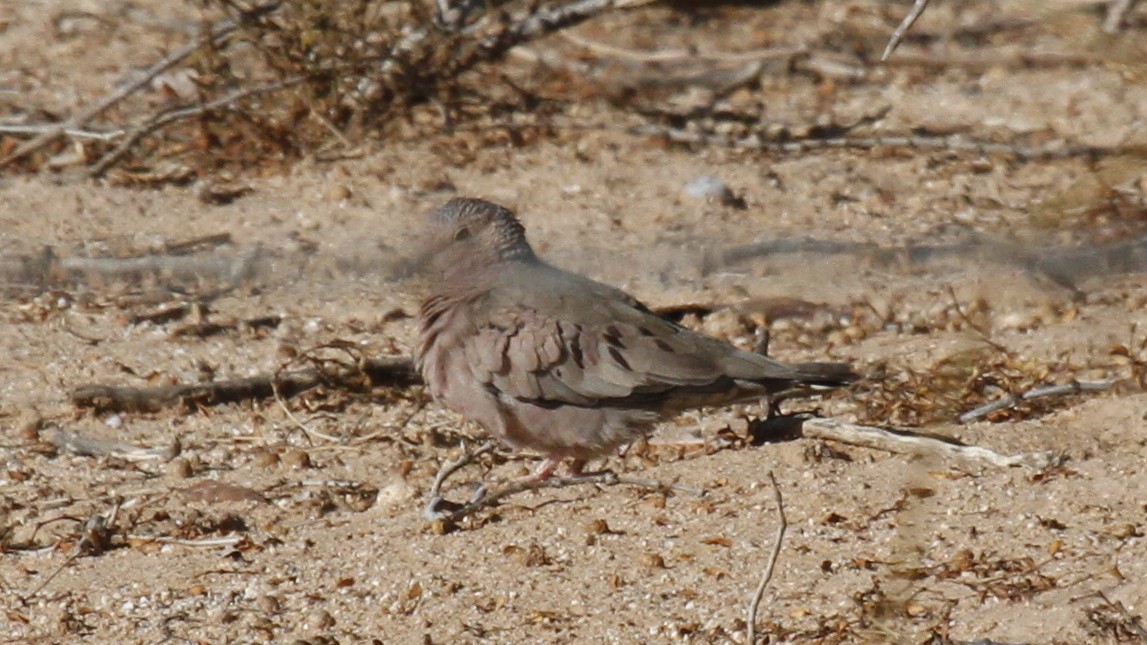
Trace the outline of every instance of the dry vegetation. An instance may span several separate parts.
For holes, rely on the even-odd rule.
[[[0,124],[0,180],[35,195],[4,202],[0,272],[4,341],[0,507],[0,589],[8,639],[362,642],[744,642],[750,633],[766,643],[1145,642],[1147,383],[1147,11],[1133,2],[934,4],[885,64],[878,58],[909,6],[876,2],[768,4],[622,0],[439,2],[205,0],[175,8],[117,9],[131,26],[113,28],[112,9],[81,11],[53,2],[52,43],[77,43],[75,93],[50,85],[21,51],[0,50],[7,116]],[[532,219],[571,258],[597,225],[617,239],[598,258],[635,257],[633,264],[585,259],[576,267],[606,279],[661,274],[637,285],[665,316],[745,346],[764,344],[787,356],[856,360],[869,378],[810,410],[849,421],[816,429],[754,419],[755,409],[698,415],[609,461],[623,476],[592,487],[507,492],[428,522],[420,512],[429,493],[465,498],[477,480],[510,477],[525,467],[522,455],[474,449],[468,429],[427,399],[407,361],[412,305],[395,281],[404,259],[377,239],[378,213],[421,212],[445,195],[471,190],[571,208]],[[775,498],[761,477],[780,472],[790,522],[777,570],[751,627],[744,612],[772,544]],[[150,57],[100,86],[83,85],[83,52],[138,37]],[[632,185],[693,175],[698,164],[729,180],[697,202]],[[696,263],[657,260],[705,239]],[[23,22],[0,12],[0,28],[35,43]],[[443,492],[442,463],[471,478]],[[320,214],[312,225],[290,219],[295,201]],[[56,203],[36,229],[33,207]],[[178,209],[208,213],[189,225]],[[333,252],[323,236],[346,237]],[[382,229],[409,224],[396,214]]]

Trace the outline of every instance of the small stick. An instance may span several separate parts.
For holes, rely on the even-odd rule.
[[[46,429],[42,435],[45,439],[59,450],[83,456],[94,456],[113,457],[134,462],[154,460],[169,461],[180,454],[181,446],[177,437],[168,447],[144,448],[125,443],[91,438],[56,427]]]
[[[1105,33],[1110,34],[1118,33],[1122,28],[1125,17],[1133,8],[1138,0],[1111,0],[1102,28]]]
[[[912,10],[906,16],[894,31],[881,57],[881,61],[885,61],[898,46],[903,37],[925,10],[928,4],[928,0],[915,0]]]
[[[79,112],[66,121],[43,132],[31,140],[21,145],[0,161],[0,169],[52,142],[60,136],[83,126],[110,108],[149,83],[161,74],[190,56],[208,43],[220,43],[239,26],[233,19],[226,19],[213,28],[207,37],[197,40],[182,47],[149,67],[135,80],[120,87],[93,105]]]
[[[403,418],[402,421],[391,427],[382,426],[376,431],[357,437],[353,440],[353,444],[358,445],[367,443],[385,434],[401,432],[406,429],[412,420],[425,409],[430,399],[422,396],[415,404],[414,409]]]
[[[303,433],[310,444],[314,445],[314,437],[318,437],[327,441],[338,444],[346,443],[344,439],[315,430],[309,427],[292,412],[287,405],[279,389],[280,376],[287,373],[289,362],[281,365],[270,380],[273,398],[285,414]],[[317,346],[301,353],[300,357],[311,361],[320,375],[327,373],[323,368],[324,363],[334,364],[337,368],[344,368],[346,364],[331,360],[325,361],[314,353],[323,349],[335,349],[349,354],[353,365],[360,367],[366,362],[353,348],[345,344],[336,342]]]
[[[789,58],[806,51],[801,47],[778,47],[753,50],[742,52],[700,52],[682,49],[657,50],[648,52],[628,49],[593,40],[569,31],[562,31],[561,37],[571,43],[601,55],[646,63],[674,62],[681,61],[753,62]]]
[[[208,234],[195,237],[190,239],[170,242],[165,242],[163,246],[168,253],[174,255],[183,255],[233,244],[233,240],[230,232],[222,232],[220,233]]]
[[[20,600],[25,604],[42,591],[56,576],[80,557],[86,555],[101,555],[109,545],[114,530],[114,526],[121,504],[117,501],[109,511],[94,515],[82,523],[79,538],[65,561],[33,590]]]
[[[332,443],[342,443],[343,439],[310,428],[295,415],[286,404],[278,388],[278,372],[270,380],[273,399],[291,422],[303,433],[309,444],[313,446],[315,444],[314,437],[318,437]]]
[[[758,609],[765,590],[773,575],[775,567],[782,545],[787,526],[787,520],[784,512],[782,494],[772,471],[768,471],[768,477],[771,483],[777,508],[779,524],[771,553],[753,597],[748,606],[747,617],[748,645],[754,645],[756,641],[756,622]]]
[[[1009,354],[1008,350],[1005,346],[991,338],[990,330],[984,329],[982,325],[973,320],[969,317],[960,303],[953,286],[949,283],[947,286],[952,303],[959,317],[966,325],[980,336],[981,340],[1003,354]]]
[[[444,462],[438,472],[429,492],[429,499],[424,510],[424,516],[428,520],[444,519],[446,515],[440,509],[447,503],[442,494],[442,487],[450,476],[467,465],[474,463],[479,456],[495,449],[497,444],[491,440],[481,445],[473,452],[466,450],[464,444],[462,454],[458,459]]]
[[[478,510],[496,505],[500,500],[524,491],[566,487],[587,484],[615,485],[624,484],[653,489],[664,492],[676,491],[701,496],[705,494],[704,489],[676,483],[671,484],[619,475],[608,470],[570,477],[552,477],[540,480],[521,480],[511,481],[493,490],[486,484],[480,485],[466,504],[459,505],[445,499],[440,492],[445,482],[453,473],[474,461],[477,456],[491,450],[497,445],[493,442],[488,442],[473,453],[464,454],[457,460],[445,462],[440,469],[431,488],[429,501],[424,509],[424,517],[429,521],[441,520],[455,522]]]
[[[76,387],[71,396],[73,405],[101,411],[134,411],[153,412],[187,403],[205,406],[272,397],[277,388],[282,396],[289,397],[314,387],[325,381],[341,382],[350,380],[365,372],[373,383],[406,388],[420,382],[409,359],[396,357],[379,357],[366,360],[360,365],[322,370],[313,367],[276,376],[267,375],[202,383],[192,383],[153,387],[121,387],[95,384]]]
[[[1073,381],[1066,384],[1036,387],[1019,395],[1010,394],[964,413],[957,418],[960,423],[967,423],[977,420],[997,411],[1015,406],[1022,401],[1026,401],[1053,396],[1078,394],[1086,392],[1106,392],[1116,385],[1117,381]]]
[[[208,102],[181,109],[174,110],[158,114],[148,121],[134,128],[126,138],[89,168],[87,173],[88,177],[97,178],[101,176],[137,143],[149,134],[170,124],[228,106],[241,100],[262,94],[273,92],[296,85],[307,79],[303,76],[296,76],[282,81],[256,87],[240,89]]]
[[[123,135],[125,130],[94,131],[77,128],[66,128],[61,130],[61,124],[0,124],[0,134],[38,134],[54,132],[79,139],[91,139],[101,141],[109,141]]]
[[[197,540],[174,538],[167,536],[156,536],[130,534],[124,537],[130,540],[145,541],[191,547],[205,547],[232,546],[243,541],[247,537],[242,535],[235,535],[212,538],[208,538]]]
[[[705,491],[695,487],[679,484],[667,484],[660,482],[623,476],[609,470],[572,477],[553,477],[541,480],[526,480],[512,481],[494,490],[483,484],[476,489],[471,501],[458,507],[441,497],[432,497],[423,513],[428,520],[444,520],[450,522],[455,522],[478,510],[496,505],[499,501],[521,492],[554,488],[562,488],[587,484],[597,484],[607,486],[622,484],[648,488],[662,492],[678,491],[703,496]],[[444,505],[451,510],[443,510]]]
[[[1147,630],[1142,625],[1139,617],[1132,614],[1126,609],[1122,602],[1114,602],[1108,598],[1104,591],[1100,590],[1096,593],[1107,605],[1121,614],[1124,619],[1140,638],[1147,644]]]
[[[1051,451],[1012,455],[1004,455],[987,448],[960,444],[924,436],[895,432],[882,428],[851,424],[829,419],[815,418],[802,421],[801,436],[823,439],[896,453],[919,454],[978,461],[1001,467],[1023,466],[1042,470],[1058,463],[1062,457]]]

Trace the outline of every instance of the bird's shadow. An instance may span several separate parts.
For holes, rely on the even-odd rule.
[[[747,433],[750,445],[755,446],[761,446],[766,444],[787,442],[803,438],[803,423],[820,415],[807,412],[796,412],[784,414],[771,414],[763,418],[754,419],[749,421]]]

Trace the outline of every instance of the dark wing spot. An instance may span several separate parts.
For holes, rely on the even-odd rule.
[[[643,336],[649,337],[654,336],[654,332],[646,327],[639,327],[638,329],[639,333]]]
[[[604,330],[603,337],[607,344],[613,347],[624,349],[625,347],[620,330],[614,325],[609,325]]]
[[[580,370],[585,368],[583,353],[576,336],[571,339],[569,345],[570,355],[576,365],[577,365]]]
[[[656,338],[654,342],[657,347],[662,350],[669,353],[676,353],[673,347],[665,340],[660,338]]]
[[[607,350],[616,363],[626,370],[631,370],[630,364],[626,361],[620,351],[617,348],[611,347]]]

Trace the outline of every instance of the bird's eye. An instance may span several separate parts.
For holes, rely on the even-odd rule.
[[[456,232],[454,236],[454,241],[460,241],[465,240],[471,237],[470,229],[463,227]]]

